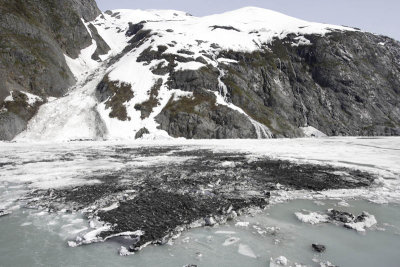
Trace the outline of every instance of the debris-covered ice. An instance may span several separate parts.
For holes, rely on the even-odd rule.
[[[371,227],[378,223],[374,215],[372,215],[367,212],[363,211],[361,215],[356,216],[351,213],[343,211],[339,211],[334,209],[327,209],[326,214],[322,214],[317,212],[310,212],[306,214],[299,212],[295,212],[295,216],[301,221],[305,223],[308,223],[313,225],[323,223],[328,223],[328,222],[336,224],[340,224],[347,228],[355,230],[359,232],[365,232],[366,229]]]
[[[168,240],[173,240],[174,245],[167,246],[170,250],[182,244],[189,249],[198,245],[193,255],[199,251],[198,247],[203,247],[201,261],[205,263],[210,255],[207,251],[213,249],[229,250],[237,256],[256,261],[263,259],[265,264],[271,255],[277,256],[281,253],[259,251],[257,240],[268,240],[270,246],[289,249],[293,234],[288,224],[308,231],[310,237],[316,228],[301,224],[298,220],[315,224],[327,221],[359,231],[365,231],[375,225],[386,230],[385,234],[392,230],[382,224],[381,213],[370,209],[370,202],[359,208],[354,203],[354,199],[367,199],[376,202],[398,202],[400,190],[398,176],[400,169],[396,164],[400,152],[389,148],[398,143],[396,138],[369,140],[350,138],[328,138],[311,140],[273,140],[228,142],[224,140],[196,141],[187,140],[149,143],[78,142],[47,144],[0,143],[0,190],[1,210],[12,211],[12,215],[1,218],[2,227],[18,216],[20,200],[32,208],[39,208],[31,216],[15,224],[21,232],[38,226],[43,231],[47,228],[60,235],[64,244],[69,239],[71,247],[113,238],[123,243],[118,245],[116,252],[122,245],[129,252],[136,251],[132,245],[140,238],[119,237],[120,232],[132,236],[137,229],[143,229],[138,248],[151,244],[173,244]],[[295,205],[299,199],[308,199],[313,207],[298,206],[282,219],[268,223],[254,220],[260,215],[250,212],[255,206],[259,212],[270,207],[269,203],[277,203],[290,199],[298,199],[288,206]],[[201,240],[191,235],[187,242],[179,242],[179,234],[204,225],[212,226],[206,228],[208,239]],[[308,242],[302,253],[313,253],[309,246],[313,243],[321,242],[329,247],[329,253],[334,253],[336,245],[317,239]],[[320,226],[317,232],[323,232],[327,228],[353,235],[349,232],[338,227]],[[358,236],[370,238],[369,234],[380,235],[377,231]],[[293,252],[284,252],[291,260]],[[321,153],[322,149],[333,153]],[[103,223],[111,223],[105,229]],[[321,209],[334,208],[328,212]],[[388,150],[387,154],[378,151]],[[226,223],[232,227],[225,228]],[[148,248],[153,252],[155,247]],[[72,249],[78,251],[84,248]]]
[[[378,223],[374,215],[372,215],[364,211],[361,215],[360,215],[352,222],[350,222],[343,225],[348,228],[353,229],[359,232],[365,232],[366,229],[371,227]]]

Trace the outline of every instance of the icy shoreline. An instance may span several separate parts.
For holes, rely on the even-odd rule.
[[[163,147],[167,149],[171,147],[180,147],[188,151],[200,149],[209,149],[216,152],[237,153],[245,153],[254,158],[263,157],[284,160],[300,164],[332,165],[338,167],[344,167],[368,172],[377,176],[376,186],[371,190],[349,190],[345,192],[332,190],[316,197],[345,197],[349,198],[362,195],[366,199],[379,203],[400,202],[400,137],[378,137],[374,138],[354,137],[333,137],[331,138],[293,139],[252,140],[187,140],[183,139],[161,140],[116,141],[58,142],[22,142],[14,143],[0,142],[0,149],[3,154],[0,158],[0,167],[2,171],[0,175],[0,181],[19,183],[29,183],[31,188],[55,188],[64,186],[97,183],[95,179],[81,179],[86,174],[107,170],[117,170],[123,168],[124,164],[113,156],[120,149],[133,149],[143,147]],[[157,162],[166,164],[178,160],[167,155],[163,157],[150,157],[142,158],[131,164],[132,168],[138,168],[142,165],[150,165]],[[282,198],[299,198],[299,192],[293,195],[283,195]],[[45,172],[45,168],[51,168],[53,172]],[[103,154],[103,156],[96,158],[94,154]],[[304,197],[310,198],[308,193],[304,192]]]
[[[128,250],[129,244],[122,250],[122,254],[140,249],[149,244],[164,244],[169,242],[196,221],[199,227],[219,223],[225,223],[228,218],[233,219],[238,215],[248,215],[247,209],[260,208],[294,199],[310,199],[315,200],[340,199],[344,208],[348,203],[342,200],[365,199],[378,203],[398,202],[399,196],[398,165],[399,151],[396,147],[400,140],[396,138],[361,139],[357,138],[324,138],[320,139],[254,140],[185,140],[127,142],[81,142],[59,143],[0,143],[4,152],[0,159],[0,182],[9,192],[0,196],[4,203],[0,209],[6,211],[14,206],[17,200],[33,189],[26,199],[32,207],[53,211],[69,210],[82,211],[91,218],[97,218],[103,222],[82,233],[72,246],[106,240],[117,235],[139,231],[144,235],[130,235],[132,248]],[[137,217],[152,224],[143,224]],[[361,229],[362,225],[354,225],[354,228]],[[242,251],[249,251],[242,246]]]

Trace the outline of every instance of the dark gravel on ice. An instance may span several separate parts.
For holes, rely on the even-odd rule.
[[[140,230],[145,231],[143,236],[133,238],[131,250],[135,250],[148,243],[165,243],[181,226],[186,229],[194,222],[202,222],[202,225],[209,225],[231,219],[238,215],[247,212],[249,208],[266,208],[271,192],[275,190],[310,190],[321,191],[329,189],[346,189],[370,186],[374,179],[371,174],[349,169],[307,164],[298,164],[287,161],[252,157],[246,154],[216,153],[210,150],[186,150],[182,147],[169,147],[121,148],[117,147],[111,157],[126,164],[126,168],[102,173],[94,173],[85,178],[101,180],[99,184],[87,185],[33,192],[32,197],[41,197],[30,204],[45,207],[51,211],[66,208],[70,210],[82,210],[86,208],[88,217],[98,216],[100,220],[112,224],[112,230],[100,234],[103,238],[117,233]],[[147,166],[146,164],[132,167],[138,157],[143,158],[158,157],[162,156],[183,159],[166,163],[154,162]],[[119,207],[108,211],[101,209],[117,202]],[[93,154],[94,159],[102,156]]]

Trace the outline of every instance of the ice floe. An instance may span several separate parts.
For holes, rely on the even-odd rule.
[[[322,214],[315,212],[310,212],[307,214],[299,212],[296,212],[295,215],[300,221],[314,225],[316,224],[329,222],[329,216],[324,214]]]
[[[304,223],[308,223],[312,225],[323,223],[328,223],[328,222],[336,224],[340,224],[347,228],[355,230],[359,232],[365,232],[369,228],[370,228],[378,223],[374,215],[372,215],[367,212],[363,211],[361,215],[356,216],[348,212],[340,211],[332,209],[328,209],[325,215],[318,212],[310,212],[306,213],[296,212],[295,215],[300,221]]]
[[[275,259],[272,259],[271,257],[270,261],[270,267],[281,266],[287,266],[288,264],[288,259],[284,256],[280,256]]]
[[[245,222],[239,221],[240,222],[236,222],[235,226],[240,227],[248,227],[250,223],[249,222]]]
[[[245,256],[252,258],[257,258],[257,257],[249,245],[243,244],[239,244],[238,249],[238,253]]]

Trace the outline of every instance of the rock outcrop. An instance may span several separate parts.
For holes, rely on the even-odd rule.
[[[252,53],[229,51],[222,51],[217,57],[230,59],[238,62],[233,64],[220,64],[219,69],[224,71],[223,81],[228,89],[227,97],[233,104],[241,108],[253,119],[267,126],[275,137],[297,137],[302,135],[299,127],[313,126],[329,136],[348,135],[400,135],[400,43],[390,38],[361,32],[334,32],[326,36],[311,35],[306,37],[312,44],[293,46],[295,36],[289,36],[282,40],[277,39],[260,50]],[[207,119],[199,120],[199,114],[195,107],[206,105],[207,101],[200,103],[184,103],[192,106],[188,109],[181,101],[174,106],[180,106],[182,110],[170,111],[171,104],[166,106],[158,118],[161,128],[173,136],[183,136],[189,138],[247,138],[255,136],[240,129],[238,135],[228,133],[219,135],[214,134],[218,126],[218,122],[225,121],[233,127],[237,124],[243,125],[239,115],[231,116],[231,112],[224,112],[223,118],[217,115],[209,115]],[[179,88],[183,90],[196,92],[205,88],[218,92],[218,78],[222,74],[211,65],[197,70],[186,70],[172,73],[169,81],[171,88]],[[212,125],[209,134],[205,133],[198,136],[187,130],[200,125]]]
[[[64,95],[69,87],[75,83],[75,79],[66,62],[64,54],[72,58],[77,58],[81,50],[92,44],[92,38],[82,20],[89,21],[101,14],[94,0],[15,0],[11,1],[5,0],[0,0],[0,127],[0,139],[10,140],[17,134],[26,128],[27,121],[34,115],[37,109],[31,109],[29,116],[21,116],[20,112],[7,110],[4,100],[14,92],[26,92],[43,98],[45,102],[48,97],[60,97]]]
[[[220,105],[216,105],[216,97],[213,93],[205,91],[201,88],[196,88],[193,93],[193,97],[184,97],[175,102],[172,97],[161,113],[156,117],[156,121],[160,124],[160,129],[167,131],[172,137],[184,137],[192,139],[214,139],[257,138],[256,132],[252,124],[246,116],[225,106]]]
[[[293,35],[281,40],[276,40],[262,51],[250,54],[227,52],[222,56],[237,60],[239,64],[231,64],[225,68],[227,74],[224,79],[229,91],[232,102],[242,108],[255,119],[267,125],[278,135],[291,136],[291,127],[313,126],[329,136],[344,135],[400,135],[400,43],[390,38],[361,32],[334,32],[324,37],[313,35],[306,37],[312,45],[293,46]]]

